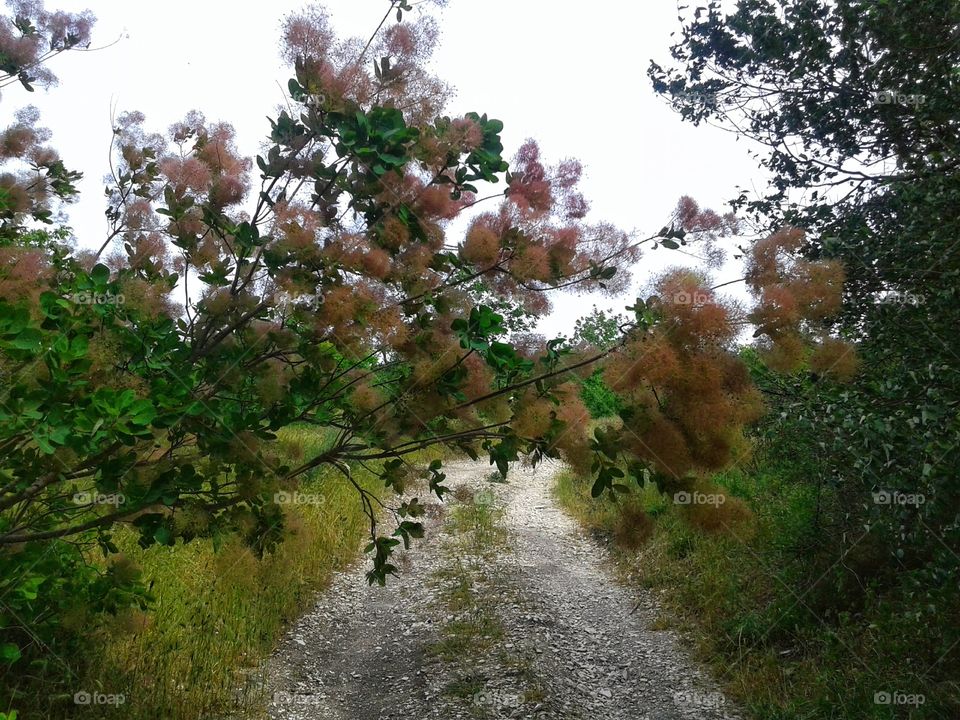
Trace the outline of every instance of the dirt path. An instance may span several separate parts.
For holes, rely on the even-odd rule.
[[[510,484],[487,483],[489,468],[483,464],[455,463],[446,470],[448,487],[464,486],[446,517],[427,522],[428,543],[421,542],[401,560],[405,573],[384,588],[367,588],[363,565],[340,575],[315,608],[294,625],[267,667],[271,694],[269,717],[278,720],[378,720],[382,718],[510,718],[640,720],[693,718],[715,720],[740,717],[699,669],[695,668],[672,633],[650,629],[658,611],[647,597],[635,612],[637,593],[618,584],[603,560],[603,550],[581,534],[574,522],[555,505],[549,490],[558,465],[511,469]]]

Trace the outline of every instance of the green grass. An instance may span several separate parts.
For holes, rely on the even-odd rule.
[[[507,536],[502,523],[503,509],[489,501],[489,494],[475,494],[465,486],[454,488],[454,496],[457,501],[446,518],[446,527],[453,539],[444,550],[449,559],[433,578],[439,587],[439,598],[449,612],[454,613],[454,619],[443,627],[440,640],[431,648],[431,652],[445,661],[454,662],[474,653],[488,649],[503,637],[503,628],[496,614],[495,599],[486,589],[489,582],[487,563],[506,548]]]
[[[836,572],[821,573],[823,561],[815,528],[816,497],[810,486],[782,481],[777,473],[756,469],[749,473],[731,472],[713,479],[731,498],[739,498],[750,513],[739,516],[742,523],[708,533],[692,522],[688,510],[665,500],[651,487],[619,501],[589,498],[590,482],[569,472],[559,476],[555,496],[585,527],[610,540],[626,580],[656,591],[665,611],[660,624],[680,629],[691,641],[700,660],[710,665],[730,696],[737,699],[752,717],[764,720],[862,720],[907,717],[918,720],[960,717],[960,695],[957,680],[931,680],[950,673],[927,673],[936,658],[937,628],[928,628],[908,617],[909,597],[894,588],[885,595],[869,590],[859,595],[835,585]],[[886,705],[874,703],[876,692],[924,694],[923,705]]]

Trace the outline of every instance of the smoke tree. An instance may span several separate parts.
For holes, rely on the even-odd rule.
[[[795,258],[797,233],[787,229],[754,246],[747,275],[758,305],[745,309],[712,289],[707,271],[675,270],[660,278],[651,297],[637,299],[616,340],[599,348],[558,339],[542,342],[522,331],[550,310],[551,291],[625,290],[645,246],[662,252],[736,233],[737,222],[682,199],[669,226],[644,239],[589,217],[576,160],[546,161],[535,141],[527,140],[508,164],[500,138],[503,123],[484,113],[447,111],[450,88],[426,69],[438,28],[428,16],[413,18],[406,0],[390,0],[383,22],[370,39],[338,39],[318,7],[286,18],[282,50],[292,67],[288,107],[270,121],[268,145],[254,160],[239,154],[232,127],[193,110],[165,133],[152,132],[142,114],[127,111],[116,119],[107,203],[108,235],[78,251],[52,217],[55,201],[72,198],[77,174],[64,168],[28,109],[4,132],[0,240],[0,554],[5,588],[24,599],[54,588],[49,562],[84,564],[74,549],[90,542],[113,554],[112,530],[120,523],[138,530],[143,546],[238,534],[260,552],[268,552],[283,536],[283,511],[273,498],[319,467],[335,468],[354,487],[370,519],[371,583],[387,580],[393,547],[421,536],[423,505],[403,492],[420,472],[441,499],[446,489],[440,460],[420,469],[407,460],[416,451],[442,444],[474,457],[483,454],[504,473],[521,456],[558,457],[595,477],[594,494],[624,491],[626,473],[670,489],[691,487],[698,473],[723,467],[748,450],[742,430],[764,407],[733,347],[740,330],[753,321],[774,350],[808,342],[810,322],[837,308],[843,274],[839,265]],[[622,398],[622,429],[590,435],[576,377],[598,370]],[[277,450],[276,431],[298,422],[326,430],[331,440],[321,453],[292,462]],[[107,609],[147,598],[122,568],[82,586]],[[40,47],[18,60],[26,73],[66,41],[51,28]],[[354,482],[353,468],[363,465],[382,476],[385,492],[375,495]],[[16,16],[2,21],[11,46],[32,37]],[[82,15],[69,37],[84,39],[89,17]],[[453,220],[468,216],[463,235],[452,234]]]

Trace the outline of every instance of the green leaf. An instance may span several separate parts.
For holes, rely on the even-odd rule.
[[[604,491],[606,487],[606,480],[602,477],[598,477],[594,483],[591,489],[591,498],[597,498],[601,496]]]
[[[109,282],[110,274],[110,270],[106,265],[97,263],[91,271],[90,276],[96,286],[102,286]]]
[[[28,600],[33,600],[37,598],[40,586],[42,585],[46,578],[43,576],[34,576],[29,578],[17,588],[17,594]]]
[[[171,531],[166,526],[159,526],[154,532],[153,537],[156,542],[161,545],[169,546],[173,544],[173,539]]]
[[[0,661],[10,664],[14,663],[21,657],[21,653],[17,645],[8,642],[0,644]],[[15,714],[11,717],[15,717]]]
[[[33,328],[27,328],[22,331],[12,340],[3,344],[13,349],[26,350],[37,352],[41,349],[42,334],[37,330]]]

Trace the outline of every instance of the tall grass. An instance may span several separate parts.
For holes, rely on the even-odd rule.
[[[932,682],[930,663],[916,661],[932,643],[938,628],[925,629],[909,622],[909,604],[899,604],[868,589],[855,611],[835,611],[843,605],[831,575],[817,571],[809,578],[818,542],[815,529],[816,493],[810,486],[785,481],[771,469],[755,468],[748,472],[730,472],[713,479],[722,492],[741,501],[741,508],[721,522],[706,522],[684,506],[677,506],[649,487],[617,502],[589,498],[590,481],[567,472],[559,476],[555,492],[560,502],[586,527],[611,542],[627,580],[656,591],[665,611],[662,621],[690,637],[701,660],[711,665],[728,693],[740,701],[752,717],[764,720],[881,720],[904,717],[920,720],[960,717],[960,689],[957,682]],[[922,704],[883,704],[882,693],[925,696]]]
[[[264,701],[259,668],[287,625],[308,608],[336,571],[357,560],[367,523],[355,489],[338,473],[320,470],[302,482],[299,491],[320,500],[313,504],[291,504],[284,507],[287,538],[273,551],[259,558],[237,539],[215,550],[210,541],[195,541],[170,547],[139,548],[134,533],[121,530],[114,539],[123,554],[142,569],[143,579],[151,585],[156,604],[146,613],[124,613],[108,625],[91,629],[96,658],[82,684],[85,691],[124,695],[123,705],[76,708],[78,717],[119,717],[135,720],[206,720],[255,714]],[[279,439],[288,452],[308,458],[323,451],[328,439],[312,429],[295,428],[282,431]],[[382,481],[363,468],[354,468],[354,479],[366,489],[383,491]]]

